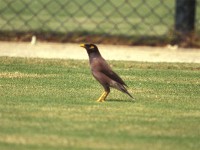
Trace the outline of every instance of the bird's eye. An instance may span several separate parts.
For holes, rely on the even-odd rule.
[[[92,45],[91,44],[90,49],[94,49],[94,46]]]

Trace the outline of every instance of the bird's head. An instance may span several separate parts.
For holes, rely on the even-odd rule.
[[[94,44],[80,44],[80,47],[82,47],[86,49],[88,53],[98,52],[99,54],[99,51],[96,45]]]

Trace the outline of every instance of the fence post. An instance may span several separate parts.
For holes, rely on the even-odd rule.
[[[178,42],[185,42],[189,41],[187,39],[191,38],[193,31],[194,33],[195,27],[195,14],[196,0],[176,0],[176,6],[175,23],[175,30],[177,37]]]
[[[187,33],[193,31],[195,27],[195,10],[196,0],[176,0],[176,8],[175,23],[175,27],[176,31],[184,33]]]

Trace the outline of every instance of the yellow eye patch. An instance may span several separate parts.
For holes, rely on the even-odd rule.
[[[91,44],[90,49],[93,49],[95,47],[92,45]]]

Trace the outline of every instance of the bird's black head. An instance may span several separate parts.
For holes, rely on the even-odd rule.
[[[80,46],[86,49],[88,53],[88,54],[95,53],[99,54],[99,51],[96,45],[94,44],[81,44]]]

